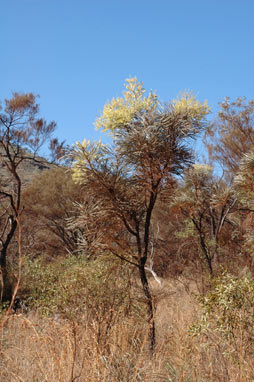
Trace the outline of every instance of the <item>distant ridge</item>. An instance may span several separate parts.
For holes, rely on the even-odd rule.
[[[18,173],[20,176],[24,186],[25,186],[31,183],[34,176],[39,175],[42,171],[49,170],[57,165],[48,162],[45,158],[37,156],[33,160],[33,155],[27,151],[25,154],[27,158],[20,163],[18,167]],[[1,152],[3,150],[0,150],[0,184],[5,187],[9,188],[9,187],[12,182],[12,178],[4,162],[5,160],[6,154]]]

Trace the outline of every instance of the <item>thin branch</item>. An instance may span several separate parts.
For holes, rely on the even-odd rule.
[[[140,268],[140,265],[131,261],[132,260],[129,260],[122,256],[118,254],[114,251],[112,251],[112,248],[110,252],[115,256],[126,262],[139,268]]]

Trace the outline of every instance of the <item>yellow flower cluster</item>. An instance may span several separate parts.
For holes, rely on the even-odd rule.
[[[198,173],[209,173],[213,171],[213,170],[212,166],[211,166],[207,164],[203,164],[197,163],[193,165],[193,169]]]
[[[142,83],[139,83],[136,77],[125,80],[127,81],[125,85],[126,91],[123,92],[123,97],[113,98],[111,102],[107,103],[104,108],[102,115],[97,120],[95,124],[96,128],[102,128],[104,132],[107,131],[114,133],[114,131],[129,123],[133,118],[137,112],[144,111],[154,110],[158,105],[158,100],[156,94],[151,91],[148,96],[145,96],[145,90]]]
[[[210,108],[208,105],[207,101],[204,101],[204,103],[200,103],[195,97],[192,92],[184,92],[181,96],[181,97],[173,101],[173,105],[176,112],[178,113],[182,113],[187,114],[191,117],[200,120],[204,117],[210,112]]]
[[[73,178],[75,182],[83,182],[87,171],[92,168],[94,161],[103,159],[103,154],[106,150],[107,146],[106,144],[102,144],[101,140],[92,143],[88,140],[85,139],[81,142],[77,141],[75,145],[75,157],[74,155],[75,162],[73,174]]]

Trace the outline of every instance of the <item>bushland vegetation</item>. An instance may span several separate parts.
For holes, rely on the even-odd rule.
[[[109,102],[96,122],[96,127],[111,135],[112,145],[84,140],[69,148],[51,136],[57,125],[38,118],[39,107],[33,94],[14,94],[12,99],[6,101],[0,116],[1,179],[0,190],[0,224],[1,308],[0,325],[1,381],[113,381],[180,381],[184,382],[225,381],[254,381],[253,344],[254,304],[253,254],[254,149],[251,137],[254,131],[254,102],[242,98],[232,101],[228,98],[221,103],[221,110],[212,123],[208,117],[211,112],[206,102],[200,103],[192,93],[184,93],[177,99],[163,105],[155,93],[147,93],[135,77],[126,81],[124,95]],[[191,142],[199,137],[203,137],[208,163],[199,163]],[[39,157],[39,150],[48,140],[52,159]]]

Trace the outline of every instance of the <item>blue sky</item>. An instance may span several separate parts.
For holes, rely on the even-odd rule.
[[[121,96],[125,78],[136,75],[147,90],[155,89],[163,102],[174,98],[185,89],[193,90],[201,101],[207,99],[215,114],[217,105],[226,95],[233,99],[239,96],[245,96],[249,99],[254,98],[254,81],[253,77],[254,65],[254,0],[86,0],[2,0],[0,9],[1,15],[0,30],[1,48],[0,71],[0,99],[9,98],[13,91],[24,92],[33,92],[40,95],[41,114],[49,121],[54,119],[58,124],[57,135],[61,140],[65,139],[69,145],[82,138],[97,139],[102,133],[94,131],[93,123],[103,109],[104,104],[114,96]]]

